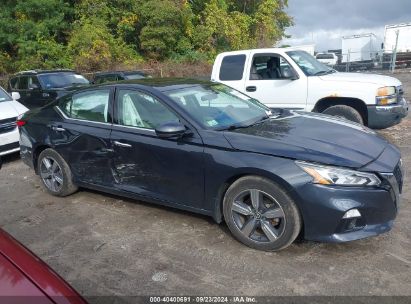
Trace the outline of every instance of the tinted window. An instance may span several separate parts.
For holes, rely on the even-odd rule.
[[[10,88],[13,89],[18,89],[18,77],[17,77],[10,79]]]
[[[107,82],[113,82],[118,80],[118,79],[117,75],[106,75],[102,76],[96,76],[96,78],[95,83],[97,84]]]
[[[108,116],[109,106],[109,102],[110,90],[96,90],[92,91],[83,92],[75,94],[60,101],[59,106],[62,111],[68,116],[75,119],[85,120],[99,122],[109,122]]]
[[[61,72],[57,73],[51,73],[43,74],[38,76],[40,81],[42,85],[45,89],[60,88],[69,87],[75,85],[82,85],[89,84],[89,81],[81,75],[76,74],[71,72]]]
[[[244,55],[232,55],[230,56],[225,56],[222,61],[219,76],[220,80],[226,81],[230,81],[241,80],[243,75],[246,56]]]
[[[40,84],[36,76],[32,76],[28,77],[28,88],[36,88],[34,87],[40,88]]]
[[[332,54],[319,54],[315,57],[318,59],[332,59],[334,58]]]
[[[137,74],[129,74],[125,75],[125,78],[131,80],[136,79],[140,79],[147,78],[144,75],[136,73]]]
[[[149,129],[154,129],[162,124],[169,122],[178,122],[179,118],[156,98],[138,91],[128,90],[120,90],[117,98],[118,120],[120,125],[130,126]]]
[[[30,77],[26,76],[20,76],[19,78],[18,85],[18,89],[20,90],[24,90],[28,89],[28,78]]]

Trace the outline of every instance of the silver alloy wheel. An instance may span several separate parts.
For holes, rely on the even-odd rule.
[[[284,211],[275,199],[270,195],[260,190],[254,189],[250,189],[240,193],[234,200],[231,209],[232,217],[237,227],[244,236],[256,242],[261,242],[265,243],[269,242],[273,242],[280,238],[284,231],[286,222]]]
[[[49,190],[53,192],[58,192],[62,189],[64,180],[62,170],[56,160],[51,157],[47,156],[42,159],[40,167],[40,175],[44,183]]]

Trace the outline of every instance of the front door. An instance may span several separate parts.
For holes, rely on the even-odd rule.
[[[131,89],[118,89],[116,95],[115,114],[115,122],[111,136],[111,140],[114,151],[113,172],[116,185],[119,189],[139,195],[154,198],[170,203],[183,205],[196,208],[202,208],[204,196],[204,173],[203,146],[201,138],[193,129],[193,135],[178,139],[160,139],[155,132],[155,128],[164,123],[182,121],[177,115],[157,98],[147,93]]]
[[[290,75],[298,75],[290,64],[281,56],[277,54],[255,54],[251,64],[250,75],[246,75],[244,93],[258,100],[271,108],[282,108],[305,109],[307,97],[307,77],[290,77]]]

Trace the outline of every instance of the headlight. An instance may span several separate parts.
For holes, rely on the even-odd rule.
[[[375,174],[356,171],[354,170],[344,169],[336,167],[319,165],[300,161],[296,161],[296,164],[312,177],[314,183],[325,185],[357,186],[376,186],[380,185],[381,181]]]
[[[396,88],[392,86],[387,86],[389,87],[383,87],[378,89],[377,92],[376,97],[376,101],[377,105],[387,105],[392,104],[397,102],[397,97]]]

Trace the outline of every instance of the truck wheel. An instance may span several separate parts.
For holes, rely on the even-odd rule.
[[[346,119],[360,124],[364,124],[363,118],[362,117],[360,113],[355,109],[349,106],[345,105],[337,105],[327,108],[321,113],[333,116],[341,117]]]

